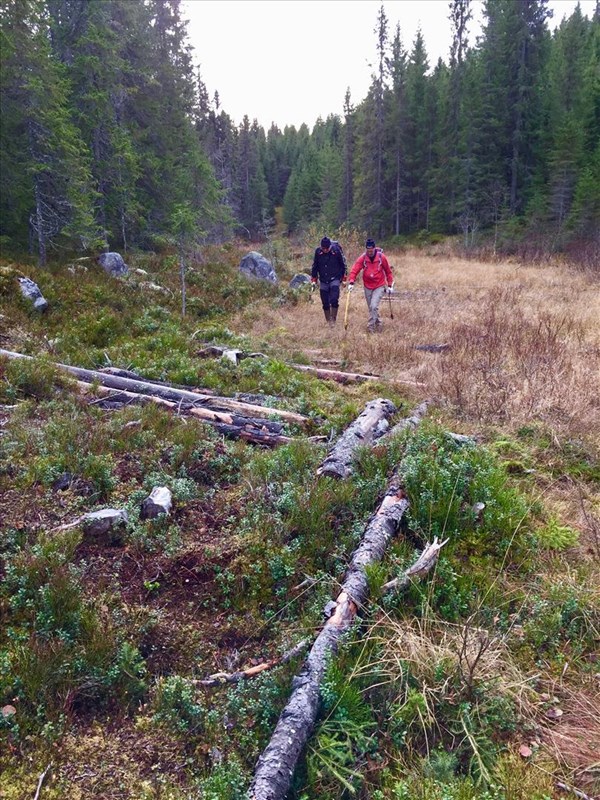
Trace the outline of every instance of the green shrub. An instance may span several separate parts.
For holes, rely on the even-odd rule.
[[[4,373],[4,380],[0,385],[0,398],[11,403],[23,396],[39,399],[51,398],[55,393],[57,388],[64,388],[70,385],[71,380],[65,372],[58,369],[48,358],[40,357],[31,359],[13,359],[8,361]]]
[[[204,707],[197,699],[197,691],[191,683],[183,677],[174,675],[159,680],[152,703],[154,711],[152,719],[156,724],[164,724],[176,733],[189,735],[202,733],[204,727],[206,712]]]
[[[568,526],[562,525],[555,517],[551,517],[545,525],[535,530],[534,536],[541,547],[553,550],[564,550],[576,545],[579,539],[579,532]]]

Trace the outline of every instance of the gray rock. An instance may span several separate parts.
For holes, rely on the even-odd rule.
[[[43,296],[37,284],[27,277],[19,278],[19,280],[21,291],[24,297],[32,302],[34,309],[41,312],[45,311],[48,307],[48,302]]]
[[[140,519],[153,519],[161,515],[169,515],[172,505],[172,495],[170,491],[167,487],[154,487],[151,493],[142,503],[140,515]]]
[[[129,269],[122,257],[119,253],[114,252],[102,253],[98,258],[98,262],[106,272],[114,276],[128,275]]]
[[[113,533],[119,529],[124,528],[128,521],[128,516],[125,510],[107,508],[98,511],[85,514],[82,520],[82,524],[84,532],[92,536],[103,536],[110,532]]]
[[[298,273],[290,280],[289,285],[290,288],[297,288],[310,282],[311,280],[310,276],[304,273]]]
[[[259,253],[255,251],[251,251],[241,261],[239,269],[241,273],[251,278],[269,281],[273,283],[277,283],[277,277],[271,262]]]

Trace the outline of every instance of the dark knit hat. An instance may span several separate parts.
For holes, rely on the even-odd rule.
[[[321,247],[324,248],[329,248],[331,244],[331,240],[327,237],[326,236],[322,238],[321,243]]]
[[[373,248],[377,245],[375,245],[375,240],[371,238],[370,238],[366,240],[366,248]]]

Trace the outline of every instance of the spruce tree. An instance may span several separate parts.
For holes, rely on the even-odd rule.
[[[37,249],[40,264],[46,264],[49,246],[62,239],[67,245],[85,248],[96,244],[98,237],[92,213],[93,195],[90,182],[88,153],[71,116],[70,89],[64,65],[52,57],[49,23],[44,3],[39,0],[24,0],[6,7],[0,18],[2,29],[2,103],[0,148],[3,170],[1,209],[3,222],[2,235],[22,246],[28,242]]]

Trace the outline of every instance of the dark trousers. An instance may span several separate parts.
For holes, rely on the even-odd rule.
[[[340,279],[335,279],[327,283],[320,282],[320,294],[323,308],[326,312],[330,307],[337,308],[339,304],[340,286]]]

